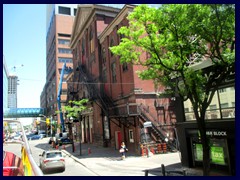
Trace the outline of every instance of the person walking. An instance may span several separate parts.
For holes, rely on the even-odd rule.
[[[128,150],[126,147],[125,143],[123,142],[122,141],[121,146],[119,152],[121,153],[122,157],[121,157],[123,161],[126,157],[126,153]]]

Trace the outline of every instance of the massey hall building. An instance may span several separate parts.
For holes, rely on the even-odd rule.
[[[80,121],[74,124],[74,128],[80,135],[82,143],[92,143],[118,150],[122,141],[124,141],[130,151],[138,153],[140,155],[147,152],[144,149],[146,139],[151,148],[149,149],[154,153],[163,153],[167,151],[173,151],[180,148],[182,162],[184,166],[192,167],[201,165],[201,158],[196,155],[201,151],[200,142],[197,141],[198,134],[196,121],[194,119],[191,107],[188,103],[180,103],[176,97],[164,97],[159,98],[157,94],[164,91],[164,87],[157,87],[152,80],[141,80],[135,72],[143,69],[143,67],[126,63],[121,64],[118,56],[113,55],[108,48],[119,44],[122,37],[116,32],[123,26],[128,26],[127,16],[136,7],[132,5],[126,5],[122,8],[116,8],[97,5],[78,5],[77,11],[73,26],[70,45],[73,55],[73,71],[68,78],[68,100],[79,100],[85,98],[89,99],[88,105],[88,110],[81,113],[79,117]],[[209,111],[209,117],[207,125],[211,134],[212,142],[216,144],[224,158],[220,163],[213,162],[214,167],[228,170],[234,163],[234,145],[235,95],[234,82],[230,82],[227,86],[223,85],[216,96],[215,102],[210,109],[215,111]],[[151,122],[151,127],[144,128],[145,122]],[[146,59],[149,54],[143,53],[140,58]],[[225,95],[221,96],[221,92],[228,94],[228,100]],[[219,96],[223,98],[221,103],[218,98]],[[222,135],[214,135],[219,132]]]

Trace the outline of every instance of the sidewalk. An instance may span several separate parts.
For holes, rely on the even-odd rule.
[[[149,170],[148,176],[161,176],[161,164],[164,164],[166,170],[175,170],[182,171],[184,168],[186,171],[188,176],[201,176],[203,171],[199,170],[187,169],[181,166],[180,157],[178,152],[174,153],[159,154],[151,155],[150,157],[144,156],[139,156],[132,152],[127,152],[125,160],[121,160],[121,156],[119,152],[113,148],[107,147],[98,146],[91,144],[81,144],[81,157],[80,154],[80,144],[75,142],[75,152],[72,152],[72,144],[64,145],[59,148],[66,154],[72,158],[79,163],[86,167],[92,171],[97,175],[102,176],[112,176],[110,175],[117,176],[115,175],[122,176],[126,175],[131,176],[144,176],[145,170]]]

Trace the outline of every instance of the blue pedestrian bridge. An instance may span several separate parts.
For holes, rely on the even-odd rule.
[[[3,117],[6,118],[14,118],[31,117],[40,117],[45,114],[45,108],[8,108],[4,109],[3,113]]]

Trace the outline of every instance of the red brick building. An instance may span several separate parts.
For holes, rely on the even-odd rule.
[[[129,25],[126,16],[133,10],[134,6],[126,5],[121,9],[119,9],[97,5],[79,5],[74,23],[71,41],[71,48],[73,52],[73,73],[70,79],[71,84],[68,88],[69,95],[68,100],[73,99],[78,100],[84,98],[90,99],[89,107],[91,107],[91,111],[82,113],[80,126],[82,134],[82,141],[86,143],[95,143],[112,147],[119,148],[121,141],[125,142],[131,151],[139,152],[139,146],[145,137],[143,129],[143,122],[151,121],[153,126],[151,134],[154,142],[162,142],[168,139],[169,145],[175,136],[172,126],[175,122],[171,115],[170,104],[171,106],[170,98],[160,99],[157,98],[157,93],[164,90],[163,88],[155,87],[153,80],[141,80],[138,76],[136,72],[143,69],[144,67],[125,63],[121,64],[118,57],[113,55],[108,48],[119,44],[122,38],[117,32],[120,27]],[[144,59],[149,55],[143,52],[140,58]]]

